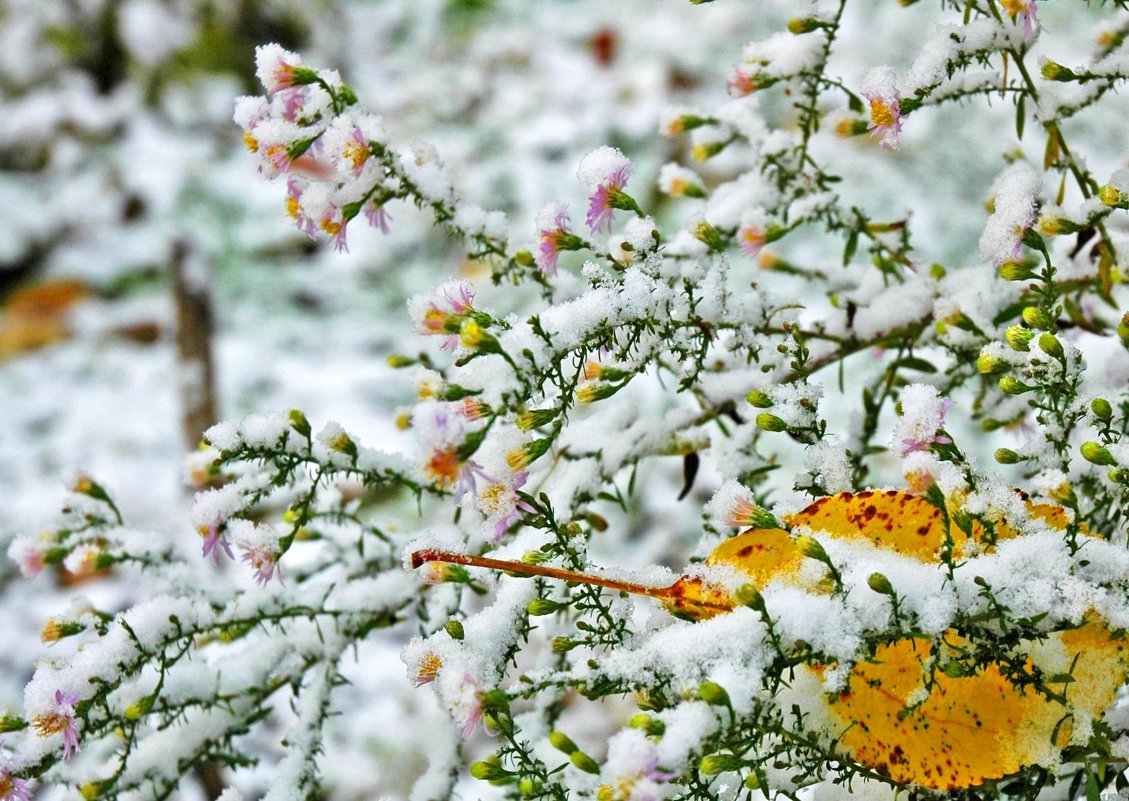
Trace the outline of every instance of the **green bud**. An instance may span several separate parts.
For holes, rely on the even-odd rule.
[[[564,636],[558,636],[553,639],[551,643],[551,649],[553,653],[560,654],[566,653],[580,644]]]
[[[1054,320],[1049,313],[1042,309],[1032,306],[1028,306],[1023,309],[1022,314],[1022,318],[1030,327],[1046,331],[1052,330],[1055,324]]]
[[[769,394],[761,390],[751,390],[747,396],[747,401],[753,406],[759,408],[771,408],[774,402]]]
[[[511,773],[495,762],[487,761],[479,761],[471,764],[469,771],[471,776],[476,779],[486,781],[495,781],[509,778]]]
[[[459,620],[453,619],[447,622],[445,626],[445,630],[452,639],[460,641],[464,639],[465,634],[463,625]]]
[[[714,706],[723,706],[727,707],[731,706],[730,699],[726,690],[720,685],[710,681],[703,681],[698,688],[698,697],[703,701]]]
[[[1122,318],[1117,327],[1117,334],[1124,347],[1129,348],[1129,313],[1126,313]]]
[[[1055,335],[1048,332],[1044,332],[1039,336],[1038,343],[1039,347],[1044,353],[1053,358],[1061,360],[1065,354],[1061,343]]]
[[[997,463],[1009,465],[1019,463],[1023,458],[1015,451],[1007,448],[1000,448],[995,451],[994,458]]]
[[[999,387],[1002,392],[1009,395],[1019,395],[1033,390],[1035,388],[1025,384],[1012,376],[1005,376],[999,380]]]
[[[556,409],[539,409],[537,410],[531,410],[517,416],[515,422],[518,428],[523,431],[530,431],[534,429],[542,427],[552,422],[556,417],[558,413]]]
[[[0,733],[19,731],[28,727],[28,722],[20,717],[14,716],[0,716]]]
[[[743,782],[743,786],[747,789],[752,790],[759,790],[761,786],[760,780],[754,771],[746,776]]]
[[[288,418],[291,428],[300,435],[307,438],[311,437],[311,427],[309,422],[303,412],[297,409],[291,409],[288,414]]]
[[[979,373],[986,375],[1001,372],[1006,366],[1006,362],[995,356],[986,352],[980,354],[976,362],[976,366]]]
[[[1044,80],[1065,82],[1074,80],[1078,77],[1076,73],[1068,68],[1050,59],[1045,59],[1042,64],[1041,69],[1041,74]]]
[[[645,713],[639,713],[631,718],[628,725],[632,728],[643,730],[648,736],[662,736],[665,732],[665,724],[661,721]]]
[[[526,564],[536,565],[546,562],[551,558],[550,555],[540,551],[527,551],[522,556],[520,561]]]
[[[737,599],[744,605],[758,612],[765,612],[766,606],[763,597],[757,588],[752,584],[745,584],[740,586],[736,592]]]
[[[725,240],[721,233],[710,223],[703,218],[695,227],[693,233],[695,238],[707,245],[711,250],[718,251],[724,250],[725,246]]]
[[[1115,468],[1108,471],[1107,475],[1110,481],[1121,484],[1129,484],[1129,469],[1123,468]]]
[[[1031,329],[1022,325],[1013,325],[1008,328],[1005,333],[1005,338],[1011,348],[1016,351],[1022,352],[1026,352],[1030,350],[1030,344],[1036,333]]]
[[[868,577],[868,585],[871,590],[879,594],[890,596],[895,595],[894,590],[888,578],[881,573],[875,572]]]
[[[1124,208],[1129,208],[1129,197],[1116,188],[1110,185],[1106,185],[1099,188],[1098,195],[1103,204],[1113,207]]]
[[[535,779],[531,777],[525,777],[520,780],[517,786],[519,794],[525,797],[530,797],[539,794],[541,787],[540,783]]]
[[[553,614],[562,607],[556,602],[548,599],[540,598],[531,600],[527,605],[527,610],[531,616],[544,616]]]
[[[722,753],[709,755],[703,758],[699,764],[699,771],[705,775],[716,775],[726,771],[738,769],[742,763],[740,758],[732,754],[723,754]]]
[[[400,369],[411,366],[417,363],[417,360],[411,357],[401,354],[392,354],[388,356],[386,361],[389,367],[396,369]]]
[[[1080,449],[1082,456],[1088,461],[1094,464],[1102,466],[1114,466],[1116,462],[1108,450],[1097,442],[1091,441],[1084,442]]]
[[[1113,412],[1111,404],[1105,398],[1096,398],[1090,404],[1091,410],[1096,418],[1104,422],[1108,422],[1112,417]]]
[[[821,27],[819,21],[811,18],[793,18],[788,21],[787,26],[788,31],[795,35],[799,35],[811,32]]]
[[[535,262],[533,254],[527,250],[521,250],[514,254],[514,261],[522,266],[532,266]]]
[[[570,760],[573,765],[584,772],[597,775],[600,773],[600,768],[598,763],[588,755],[579,750],[574,750],[570,755]]]
[[[570,755],[579,750],[578,747],[567,735],[557,730],[550,733],[548,738],[551,745],[558,750],[566,754]]]
[[[997,271],[998,276],[1004,280],[1009,281],[1026,281],[1036,278],[1036,273],[1030,266],[1017,262],[1006,262],[999,267]]]
[[[816,539],[808,535],[802,535],[795,538],[795,543],[803,555],[807,557],[818,561],[825,562],[830,560],[822,544]]]
[[[764,412],[756,415],[755,422],[757,427],[767,431],[776,432],[786,431],[788,428],[787,423],[782,419],[768,412]]]

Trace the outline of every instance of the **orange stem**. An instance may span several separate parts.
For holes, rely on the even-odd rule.
[[[426,562],[444,562],[507,571],[529,575],[538,575],[567,581],[599,586],[614,590],[664,599],[671,598],[674,594],[674,587],[657,587],[595,576],[559,568],[434,549],[422,549],[411,554],[411,564],[414,570]]]

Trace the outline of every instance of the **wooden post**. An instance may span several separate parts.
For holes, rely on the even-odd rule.
[[[187,450],[195,449],[204,431],[217,422],[214,367],[212,344],[214,329],[214,318],[211,293],[211,270],[184,239],[175,243],[171,266],[171,277],[176,306],[176,334],[180,391],[183,413],[182,431]]]

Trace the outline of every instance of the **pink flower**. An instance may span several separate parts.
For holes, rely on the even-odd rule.
[[[555,275],[557,271],[559,254],[563,250],[575,250],[582,246],[581,240],[572,232],[567,207],[558,203],[549,203],[542,212],[539,221],[539,249],[536,259],[536,265],[545,275]]]
[[[306,214],[301,205],[302,188],[296,180],[290,179],[287,183],[287,199],[286,203],[288,215],[295,221],[297,228],[312,239],[316,236],[317,227],[312,219]]]
[[[871,138],[881,135],[880,144],[883,149],[893,149],[897,147],[899,135],[901,131],[901,115],[899,105],[900,95],[896,89],[892,89],[885,94],[869,93],[863,93],[870,105],[870,114],[871,120],[867,127],[871,132]]]
[[[26,780],[13,776],[8,765],[0,766],[0,801],[30,801],[31,795],[27,785]]]
[[[763,248],[766,242],[766,236],[759,226],[752,225],[748,225],[741,228],[739,232],[739,236],[742,252],[746,255],[752,257],[757,255]]]
[[[610,234],[613,216],[623,189],[632,173],[633,166],[629,163],[611,173],[596,189],[589,199],[589,207],[586,222],[590,230],[594,233],[603,232]]]
[[[268,95],[294,88],[303,70],[301,57],[297,54],[286,50],[274,43],[256,48],[256,72]],[[307,79],[301,83],[309,83]]]
[[[463,724],[462,736],[464,740],[469,738],[476,728],[481,724],[483,711],[481,693],[478,683],[473,676],[468,673],[463,678],[452,701],[452,712],[457,723]]]
[[[204,539],[202,554],[205,559],[211,555],[216,565],[220,565],[220,556],[221,550],[225,552],[229,558],[235,559],[231,547],[222,530],[223,523],[218,520],[208,525],[199,527],[197,531]]]
[[[304,105],[306,98],[306,91],[300,88],[294,88],[294,90],[288,93],[285,98],[282,117],[289,122],[295,122]]]
[[[346,237],[348,221],[344,217],[340,209],[331,204],[322,214],[318,227],[324,232],[330,235],[330,240],[337,252],[348,252]]]
[[[428,652],[421,660],[419,664],[412,683],[417,688],[423,685],[435,681],[442,666],[442,661],[440,657],[433,652]]]
[[[512,524],[520,520],[522,513],[536,514],[536,510],[518,495],[518,491],[528,480],[528,471],[521,471],[512,474],[509,478],[498,482],[492,481],[477,494],[476,503],[478,509],[484,516],[488,522],[494,522],[494,543],[499,541]]]
[[[467,281],[449,281],[442,286],[437,296],[420,296],[412,300],[409,305],[416,324],[416,332],[425,335],[441,335],[445,337],[442,347],[445,350],[453,350],[459,343],[459,334],[464,318],[473,311],[474,289]]]
[[[390,216],[381,204],[371,198],[364,206],[363,212],[367,220],[372,227],[377,228],[385,235],[390,234]]]
[[[281,555],[277,550],[265,544],[260,543],[252,544],[246,544],[240,543],[239,546],[243,551],[241,559],[251,565],[255,570],[255,582],[264,587],[273,577],[276,571],[281,584],[283,580],[281,567],[278,561]]]
[[[74,705],[78,700],[77,695],[64,695],[61,690],[56,690],[54,708],[48,712],[35,717],[32,722],[37,734],[42,737],[62,733],[64,745],[63,760],[69,759],[72,753],[79,749],[78,732]]]
[[[727,82],[727,89],[730,95],[737,97],[746,96],[753,93],[759,88],[756,75],[745,71],[741,66],[737,66],[734,70]]]
[[[902,448],[900,454],[904,457],[911,453],[928,449],[931,444],[950,444],[952,439],[942,434],[938,435],[935,431],[943,427],[945,414],[951,405],[951,400],[945,397],[940,403],[938,423],[932,434],[923,434],[902,438],[901,442]]]
[[[359,176],[371,154],[369,143],[359,128],[353,128],[352,132],[342,149],[342,157],[352,164],[353,177]]]
[[[1001,4],[1006,12],[1018,23],[1022,22],[1024,29],[1024,43],[1029,43],[1033,37],[1034,31],[1039,24],[1036,5],[1036,0],[1001,0]]]

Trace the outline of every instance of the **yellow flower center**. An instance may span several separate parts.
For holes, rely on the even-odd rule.
[[[452,486],[457,479],[460,461],[455,449],[445,449],[434,452],[425,466],[425,470],[440,486]]]
[[[258,152],[259,146],[258,140],[248,131],[243,134],[242,140],[244,144],[249,151],[253,153]]]
[[[894,125],[895,120],[893,111],[890,105],[882,98],[875,98],[870,100],[870,113],[873,123],[878,127],[889,127]]]
[[[1001,0],[1001,5],[1008,14],[1014,18],[1019,14],[1027,11],[1029,7],[1029,0]]]
[[[359,169],[369,157],[370,153],[368,148],[355,141],[351,140],[344,146],[342,153],[344,157],[352,162],[354,169]]]
[[[300,208],[298,199],[294,197],[288,197],[286,203],[287,214],[293,219],[297,219]]]
[[[51,712],[35,717],[32,722],[35,730],[38,736],[43,737],[47,737],[65,730],[68,725],[68,718],[63,714],[56,712]]]

